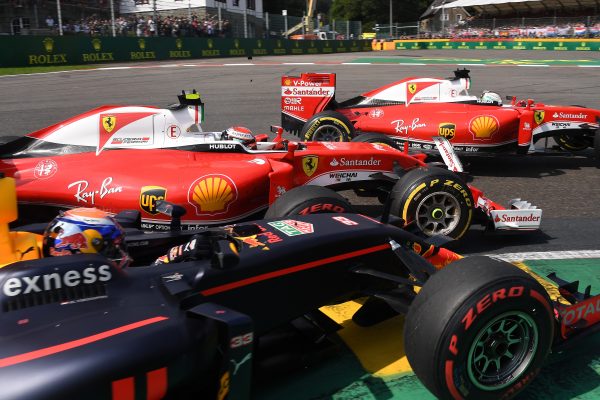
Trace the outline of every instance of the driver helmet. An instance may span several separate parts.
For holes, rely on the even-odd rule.
[[[248,147],[256,147],[256,141],[254,136],[251,130],[245,127],[239,126],[233,126],[223,131],[222,138],[224,140],[234,140],[239,142],[243,144]]]
[[[107,213],[95,208],[75,208],[59,214],[47,227],[43,236],[43,253],[45,257],[52,256],[61,256],[77,254],[100,254],[114,261],[121,267],[128,265],[131,260],[126,252],[124,230],[115,219]]]
[[[499,105],[502,105],[502,100],[501,96],[497,93],[485,90],[484,90],[479,100],[483,103],[495,103]]]

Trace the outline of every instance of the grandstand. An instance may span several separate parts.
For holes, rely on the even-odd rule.
[[[422,32],[427,37],[473,38],[487,38],[518,37],[537,38],[600,37],[600,3],[596,0],[439,0],[435,0],[421,17]],[[454,19],[448,17],[460,14],[468,16]]]

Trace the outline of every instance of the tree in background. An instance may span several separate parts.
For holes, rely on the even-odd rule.
[[[362,21],[363,25],[363,31],[370,31],[376,23],[383,24],[389,24],[389,0],[371,0],[367,1],[361,0],[333,0],[330,12],[330,18],[344,20]],[[420,16],[427,8],[430,2],[429,0],[393,0],[392,5],[393,19],[394,23],[399,22],[413,22],[418,20]]]
[[[306,13],[307,5],[307,0],[263,0],[263,8],[265,12],[276,14],[280,14],[283,9],[287,10],[289,16],[301,16]],[[328,14],[333,0],[317,0],[316,13],[323,13]]]

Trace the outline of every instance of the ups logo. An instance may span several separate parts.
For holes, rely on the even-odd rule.
[[[438,135],[445,138],[449,140],[453,139],[455,137],[456,129],[456,125],[452,123],[441,123],[438,128]]]
[[[142,210],[150,214],[157,214],[156,205],[156,200],[166,200],[166,195],[167,189],[159,186],[145,186],[141,188],[140,199],[140,206]]]

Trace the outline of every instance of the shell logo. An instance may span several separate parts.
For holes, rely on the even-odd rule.
[[[225,175],[206,175],[199,178],[193,182],[188,190],[188,201],[195,209],[197,215],[212,215],[225,213],[229,210],[229,206],[238,198],[238,191],[236,186],[232,179]]]
[[[469,130],[473,135],[475,139],[486,140],[491,139],[492,136],[498,132],[499,128],[499,123],[496,117],[487,115],[488,116],[479,116],[472,119],[469,125]]]

